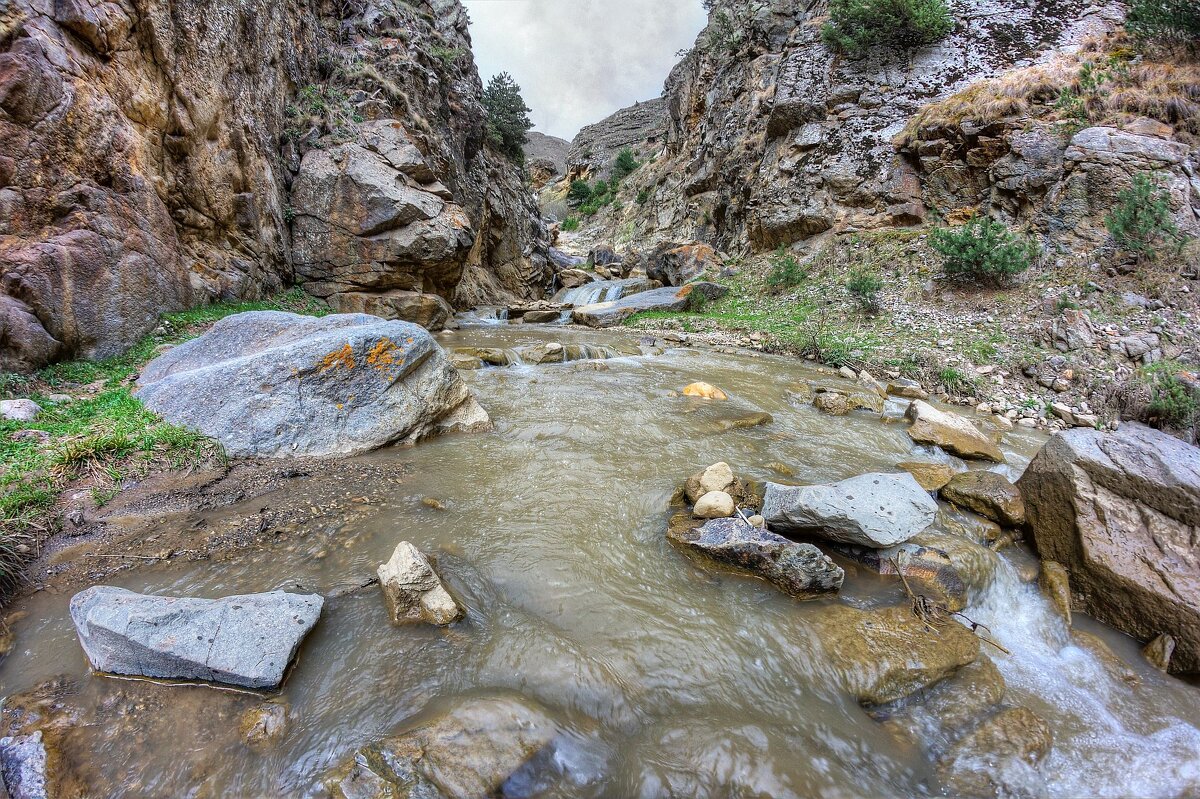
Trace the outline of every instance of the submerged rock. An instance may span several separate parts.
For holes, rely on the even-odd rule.
[[[944,757],[939,767],[940,778],[955,796],[1039,797],[1045,795],[1045,781],[1036,768],[1051,750],[1053,739],[1049,726],[1034,712],[1023,706],[1001,711],[979,725],[955,744]]]
[[[1057,435],[1041,449],[1017,484],[1024,500],[1035,547],[1042,558],[1059,562],[1069,571],[1071,587],[1081,610],[1146,642],[1164,633],[1173,636],[1178,644],[1170,667],[1175,673],[1200,671],[1200,557],[1195,544],[1200,522],[1200,450],[1168,435],[1136,423],[1125,423],[1113,434],[1079,427]]]
[[[448,625],[465,617],[465,612],[445,588],[429,561],[412,543],[404,541],[398,544],[388,562],[379,566],[377,572],[381,588],[393,623],[422,622],[441,626]]]
[[[753,527],[740,518],[721,518],[708,521],[698,528],[688,524],[670,524],[667,536],[675,543],[720,562],[738,567],[762,577],[796,598],[805,599],[839,591],[844,578],[844,571],[813,545],[795,542],[765,530]]]
[[[846,690],[862,704],[879,705],[896,701],[934,684],[974,661],[979,655],[980,640],[961,624],[945,619],[927,625],[906,606],[867,611],[843,605],[822,608],[817,617],[821,644],[839,675]]]
[[[941,489],[941,497],[956,505],[1009,528],[1022,527],[1025,523],[1025,509],[1020,494],[1012,483],[1002,475],[987,471],[970,471],[957,474]]]
[[[931,524],[937,513],[937,504],[910,474],[865,474],[833,484],[796,487],[767,483],[762,514],[771,527],[787,533],[818,535],[832,541],[876,547],[887,547],[909,540]]]
[[[307,796],[334,799],[474,799],[509,795],[503,790],[507,782],[519,782],[526,771],[554,771],[553,754],[560,731],[554,721],[537,707],[512,697],[466,699],[430,724],[359,750],[350,761],[326,774]]]
[[[50,799],[48,765],[48,757],[41,730],[28,735],[0,737],[0,775],[3,779],[3,786],[11,799]]]
[[[997,445],[971,422],[958,414],[939,410],[921,400],[913,400],[905,414],[911,422],[908,432],[911,438],[918,443],[938,446],[950,453],[964,458],[988,460],[999,463],[1004,462],[1003,454]]]
[[[188,427],[218,440],[229,455],[269,457],[346,455],[362,453],[390,444],[414,443],[433,434],[454,430],[480,430],[490,427],[489,419],[431,335],[418,325],[357,314],[313,318],[283,312],[265,311],[238,314],[221,320],[206,334],[173,348],[146,366],[138,382],[137,397],[171,423]]]
[[[302,641],[317,622],[324,602],[321,596],[273,592],[212,599],[166,597],[145,595],[110,586],[94,586],[73,596],[69,608],[81,644],[93,668],[104,672],[157,678],[212,681],[252,688],[277,688]]]
[[[705,382],[699,381],[690,384],[682,390],[682,395],[687,396],[708,399],[722,400],[723,401],[728,399],[727,394],[722,390]]]
[[[856,545],[834,544],[834,550],[876,573],[886,576],[903,576],[913,591],[932,590],[935,599],[942,602],[952,611],[962,610],[966,605],[968,586],[948,552],[935,547],[909,542],[883,549]]]
[[[1046,596],[1054,608],[1066,621],[1069,626],[1072,618],[1072,603],[1068,571],[1061,564],[1054,561],[1042,561],[1038,577],[1038,583],[1041,590]]]

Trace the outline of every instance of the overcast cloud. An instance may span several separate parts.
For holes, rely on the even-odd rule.
[[[583,127],[635,102],[660,96],[664,80],[677,60],[676,51],[691,46],[707,19],[699,0],[463,0],[472,18],[471,30],[475,55],[483,81],[505,70],[520,84],[536,130],[570,140]]]

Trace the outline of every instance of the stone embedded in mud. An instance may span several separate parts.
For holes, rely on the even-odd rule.
[[[361,749],[348,762],[324,775],[307,795],[313,799],[391,799],[398,796],[408,799],[474,799],[504,795],[503,788],[509,781],[520,782],[522,776],[543,777],[557,769],[553,761],[556,740],[561,733],[554,721],[535,705],[507,697],[466,699],[431,724]]]
[[[941,497],[954,504],[989,519],[1005,527],[1014,528],[1024,526],[1026,518],[1024,504],[1015,486],[1003,475],[987,471],[969,471],[954,475],[941,490]]]
[[[692,513],[699,518],[708,519],[724,518],[733,516],[736,510],[733,498],[724,491],[711,491],[701,496],[696,502]]]
[[[572,321],[576,324],[599,328],[617,326],[636,313],[644,311],[685,311],[695,306],[701,297],[710,300],[724,296],[729,290],[723,286],[707,282],[698,282],[679,287],[666,287],[645,291],[613,301],[577,307],[572,311]]]
[[[937,463],[909,461],[898,463],[897,467],[912,474],[922,488],[928,491],[937,491],[946,485],[956,473],[954,469],[948,465]]]
[[[767,483],[762,514],[772,528],[791,534],[815,535],[837,542],[875,547],[888,547],[907,541],[930,525],[937,515],[937,504],[909,473],[901,474],[864,474],[829,485],[785,486],[773,483]]]
[[[157,678],[212,681],[252,688],[276,688],[282,683],[287,668],[300,645],[319,618],[323,604],[322,596],[279,592],[234,596],[217,599],[183,598],[145,595],[109,586],[94,586],[73,596],[69,610],[83,648],[93,668],[101,672]]]
[[[447,357],[426,330],[416,325],[357,314],[315,318],[264,310],[225,317],[204,335],[173,348],[146,366],[138,382],[137,397],[167,421],[199,431],[218,440],[230,455],[254,457],[322,456],[359,454],[391,444],[410,444],[442,432],[487,430],[491,423]]]
[[[393,623],[422,622],[441,626],[448,625],[463,618],[466,613],[445,588],[429,561],[412,543],[404,541],[398,544],[388,562],[380,565],[377,572],[381,586]]]
[[[49,789],[48,756],[42,732],[39,730],[27,735],[0,737],[0,773],[7,796],[13,799],[50,799]]]
[[[677,544],[716,560],[757,574],[796,598],[807,599],[838,591],[844,579],[844,571],[813,545],[794,542],[765,530],[752,527],[740,518],[711,519],[698,528],[688,524],[670,524],[667,536]]]
[[[727,400],[728,396],[724,391],[712,385],[705,382],[694,382],[685,387],[681,392],[685,396],[696,397],[706,399]]]
[[[974,661],[979,655],[980,640],[964,626],[953,620],[943,619],[928,625],[914,615],[909,606],[866,611],[843,605],[834,605],[820,610],[815,619],[820,628],[818,635],[822,646],[838,673],[846,690],[862,704],[877,705],[893,702],[933,685]]]
[[[924,401],[914,400],[909,406],[906,416],[912,423],[907,432],[916,443],[936,445],[950,453],[964,458],[988,460],[999,463],[1004,462],[1004,455],[996,444],[967,419],[952,412],[938,410]]]
[[[1034,545],[1042,558],[1059,562],[1069,571],[1072,591],[1082,604],[1077,608],[1145,642],[1165,633],[1174,637],[1178,645],[1171,663],[1172,673],[1200,672],[1200,557],[1194,544],[1200,523],[1200,450],[1166,434],[1136,423],[1125,423],[1113,434],[1079,427],[1057,435],[1041,449],[1017,484],[1025,503]]]

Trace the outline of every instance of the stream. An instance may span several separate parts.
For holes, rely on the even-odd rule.
[[[787,386],[819,373],[797,361],[676,347],[658,355],[534,366],[522,364],[463,372],[497,426],[494,433],[446,437],[365,457],[408,474],[366,513],[317,515],[300,537],[223,562],[165,563],[122,573],[112,583],[135,591],[209,597],[283,589],[322,592],[369,577],[403,539],[436,556],[443,579],[468,608],[468,621],[450,628],[393,627],[376,588],[330,599],[277,699],[289,707],[291,723],[269,747],[246,746],[239,730],[239,715],[261,697],[204,686],[169,686],[90,674],[67,613],[69,595],[41,592],[17,604],[16,648],[0,667],[0,694],[8,696],[57,679],[77,709],[65,754],[85,777],[78,795],[169,797],[297,796],[357,748],[405,728],[465,695],[520,695],[545,707],[568,733],[554,760],[563,777],[548,797],[865,797],[941,795],[933,764],[921,750],[869,716],[843,689],[820,647],[825,616],[840,602],[867,608],[908,602],[898,584],[841,558],[846,585],[836,598],[799,603],[765,582],[682,554],[664,536],[671,497],[685,477],[723,459],[746,479],[782,480],[767,464],[787,464],[798,482],[832,482],[913,459],[946,460],[948,456],[912,444],[901,418],[906,402],[890,400],[883,420],[866,412],[836,419],[787,400]],[[1052,728],[1055,745],[1041,767],[1051,797],[1179,797],[1200,795],[1200,689],[1152,669],[1134,641],[1080,616],[1074,626],[1103,639],[1127,672],[1079,644],[1036,587],[1018,576],[1031,556],[1018,546],[987,558],[965,612],[1011,654],[987,650],[1008,684],[1004,705],[1030,707]],[[636,335],[526,325],[474,326],[437,336],[444,347],[517,347],[550,343],[637,346]],[[1020,427],[1005,434],[1003,473],[1015,480],[1046,437]],[[731,394],[727,404],[678,396],[694,380],[706,380]],[[770,424],[741,428],[735,421],[756,410],[773,415]],[[937,526],[952,532],[958,515],[943,503]]]

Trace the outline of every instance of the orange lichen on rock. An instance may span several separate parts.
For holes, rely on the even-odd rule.
[[[389,339],[384,337],[369,352],[367,358],[368,364],[381,371],[386,371],[390,372],[405,362],[404,352]]]
[[[356,363],[351,345],[347,343],[341,348],[326,355],[319,363],[319,374],[323,374],[332,369],[342,367],[349,369],[353,369],[356,365]]]

